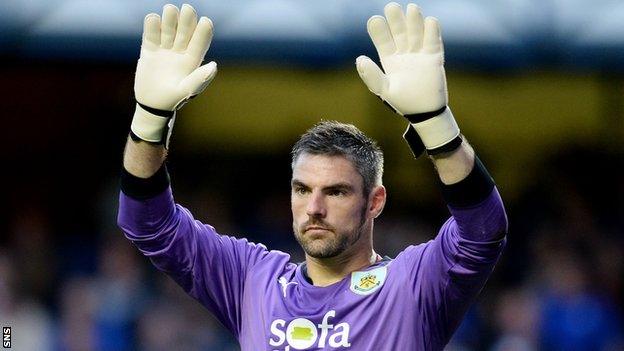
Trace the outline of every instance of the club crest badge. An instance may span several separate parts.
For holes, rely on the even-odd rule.
[[[387,270],[385,266],[366,271],[356,271],[351,274],[351,280],[350,287],[351,291],[357,294],[362,295],[369,295],[373,293],[379,289],[384,283],[386,278]]]

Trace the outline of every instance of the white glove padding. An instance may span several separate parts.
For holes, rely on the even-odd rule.
[[[141,51],[136,70],[134,90],[137,104],[131,127],[132,132],[141,139],[150,142],[163,142],[170,130],[175,112],[189,99],[202,92],[214,77],[218,68],[214,61],[200,67],[201,63],[213,37],[213,25],[210,19],[202,16],[198,23],[195,10],[188,4],[183,5],[181,11],[174,5],[168,4],[164,6],[162,18],[156,14],[149,14],[145,17]]]
[[[406,13],[403,12],[399,4],[393,2],[386,5],[384,9],[385,16],[372,16],[367,23],[368,32],[377,50],[384,72],[369,58],[365,56],[357,57],[356,64],[359,75],[371,91],[385,101],[398,113],[409,119],[428,150],[439,148],[453,140],[459,136],[459,129],[449,108],[444,67],[444,53],[438,20],[432,17],[423,18],[419,8],[414,4],[408,4]]]

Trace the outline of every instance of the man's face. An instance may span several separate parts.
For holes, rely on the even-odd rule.
[[[367,200],[363,193],[363,180],[361,176],[356,170],[352,162],[341,156],[314,155],[303,153],[298,158],[293,168],[293,176],[291,184],[291,206],[293,217],[293,228],[296,239],[309,256],[317,258],[325,258],[334,257],[340,254],[360,239],[366,219]]]

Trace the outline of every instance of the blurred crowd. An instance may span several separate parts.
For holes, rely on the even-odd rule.
[[[507,248],[493,275],[448,346],[448,351],[488,350],[492,351],[575,350],[623,351],[624,261],[622,230],[622,179],[613,163],[622,162],[618,155],[596,153],[589,148],[569,150],[554,157],[545,165],[539,179],[514,202],[507,202],[510,226]],[[101,195],[101,222],[83,240],[75,239],[61,245],[54,241],[49,209],[35,204],[19,208],[9,224],[7,239],[0,249],[0,323],[12,327],[13,348],[22,351],[69,350],[238,350],[237,343],[230,334],[197,303],[189,298],[167,277],[150,266],[115,225],[117,187],[114,182]],[[225,196],[211,195],[211,190],[199,191],[180,186],[175,195],[201,219],[209,221],[225,234],[236,233],[292,253],[294,262],[303,258],[290,234],[289,194],[286,189],[279,190],[274,198],[265,198],[264,203],[246,205],[257,209],[241,218]],[[394,256],[407,245],[429,240],[445,218],[441,217],[433,220],[390,213],[382,215],[376,227],[376,250],[382,254]],[[183,182],[186,175],[180,170],[175,176]],[[579,158],[586,164],[580,167]]]
[[[32,256],[33,251],[16,254],[3,250],[0,255],[0,319],[4,326],[11,326],[13,347],[17,350],[135,350],[238,350],[236,343],[226,331],[197,304],[185,295],[171,280],[160,274],[150,274],[135,250],[128,242],[117,236],[98,248],[96,269],[88,273],[72,274],[65,276],[52,273],[58,259]],[[30,269],[35,269],[39,274],[23,274]],[[45,228],[31,226],[30,230],[41,230],[45,232]]]

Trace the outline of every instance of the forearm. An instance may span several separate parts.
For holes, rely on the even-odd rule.
[[[441,182],[441,192],[454,218],[444,226],[455,227],[460,237],[475,242],[487,242],[499,240],[507,231],[507,221],[504,206],[496,188],[494,181],[483,164],[475,153],[472,147],[464,140],[456,150],[447,153],[430,156],[438,172]]]
[[[157,145],[142,141],[134,141],[129,135],[128,137],[123,158],[123,165],[126,171],[135,176],[141,178],[148,178],[155,174],[162,165],[167,155],[167,151],[163,145]]]
[[[475,154],[473,149],[465,139],[457,149],[450,152],[434,155],[430,157],[436,169],[441,180],[445,185],[449,185],[457,183],[466,178],[472,170],[474,165]]]

